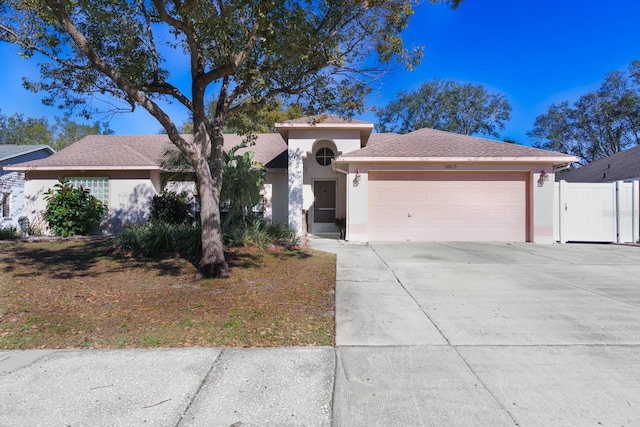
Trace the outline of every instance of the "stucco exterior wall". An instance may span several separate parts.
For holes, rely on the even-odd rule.
[[[540,180],[540,167],[532,173],[531,185],[533,197],[532,205],[532,241],[536,243],[547,244],[551,244],[555,242],[554,235],[554,198],[555,194],[554,187],[554,181],[555,175],[551,172],[547,172],[548,180]],[[548,165],[544,170],[549,171],[553,170],[552,165]]]
[[[34,171],[26,173],[25,186],[25,213],[31,224],[38,228],[45,229],[46,227],[42,214],[46,208],[44,197],[45,192],[56,184],[59,178],[67,177],[105,177],[109,178],[108,220],[102,227],[103,231],[107,233],[115,232],[124,225],[143,222],[148,219],[151,198],[160,192],[159,186],[160,182],[159,175],[155,178],[147,171],[98,171],[82,172]]]
[[[148,173],[144,174],[126,174],[116,173],[109,176],[109,217],[108,232],[113,232],[118,230],[124,225],[135,224],[139,224],[147,221],[149,217],[151,198],[161,192],[160,187],[159,176],[154,177]]]
[[[272,222],[276,223],[287,224],[288,222],[288,176],[286,171],[267,172],[266,183],[272,185],[271,210],[272,208]]]
[[[43,218],[43,214],[46,208],[46,202],[43,195],[58,182],[58,178],[47,176],[47,174],[38,173],[41,177],[34,179],[29,178],[32,173],[27,173],[25,180],[24,214],[28,218],[30,226],[37,234],[41,233],[48,234],[48,227]]]
[[[289,148],[294,141],[296,147],[300,147],[306,154],[312,152],[314,143],[323,140],[333,141],[335,145],[339,153],[344,154],[356,150],[360,148],[360,130],[355,130],[343,129],[339,130],[325,129],[293,129],[289,131]]]
[[[288,194],[289,198],[288,203],[289,227],[301,233],[303,232],[303,216],[308,209],[310,211],[308,217],[310,232],[336,232],[337,228],[329,224],[322,229],[314,230],[312,205],[313,201],[313,187],[315,180],[336,181],[336,217],[343,217],[347,215],[345,179],[344,173],[333,172],[330,165],[324,166],[317,163],[315,157],[316,151],[323,147],[331,148],[337,156],[360,148],[360,130],[302,129],[303,130],[290,130],[288,143],[289,147]]]

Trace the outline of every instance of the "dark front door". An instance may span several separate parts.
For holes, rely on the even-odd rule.
[[[334,224],[336,216],[336,181],[314,181],[314,194],[315,198],[314,207],[314,215],[313,220],[314,224],[322,225],[327,224]],[[334,231],[335,227],[318,226],[320,227],[314,227],[314,232],[323,232]]]

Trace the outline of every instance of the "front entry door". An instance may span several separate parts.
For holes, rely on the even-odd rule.
[[[317,233],[336,232],[337,229],[335,225],[336,211],[336,181],[314,181],[314,196],[315,198],[313,212],[313,223],[312,232]]]

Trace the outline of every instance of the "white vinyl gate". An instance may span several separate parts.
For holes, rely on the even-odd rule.
[[[639,212],[638,181],[629,182],[597,183],[569,183],[565,181],[555,182],[554,215],[554,234],[555,240],[561,243],[572,242],[615,242],[619,243],[638,242],[640,236],[639,223],[640,216]]]

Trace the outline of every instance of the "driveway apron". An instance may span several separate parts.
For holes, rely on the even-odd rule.
[[[364,426],[518,425],[523,426],[560,425],[637,425],[640,419],[640,248],[608,245],[552,245],[464,243],[406,243],[334,246],[337,255],[336,318],[337,367],[333,411],[333,425]]]

